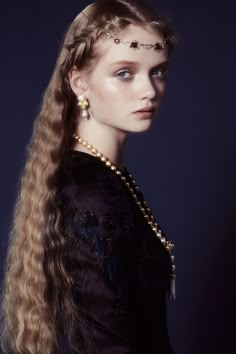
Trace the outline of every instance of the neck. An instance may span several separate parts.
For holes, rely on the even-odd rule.
[[[78,128],[77,135],[79,136],[95,148],[106,157],[115,165],[120,169],[123,169],[124,161],[124,152],[125,144],[127,140],[128,133],[117,129],[110,126],[99,123],[95,121],[88,121],[84,122],[81,120]],[[73,144],[73,149],[91,154],[92,155],[94,154],[84,146],[77,141],[76,140],[74,146]]]

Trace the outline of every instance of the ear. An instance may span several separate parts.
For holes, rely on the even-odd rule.
[[[71,88],[75,94],[77,96],[86,94],[87,89],[87,85],[88,86],[86,82],[85,73],[81,71],[78,70],[76,66],[73,66],[71,70],[69,71],[68,75],[69,81]]]

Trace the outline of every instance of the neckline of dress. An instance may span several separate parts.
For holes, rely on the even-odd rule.
[[[99,162],[99,164],[101,164],[105,166],[99,158],[94,155],[88,153],[83,151],[72,149],[70,149],[69,152],[73,154],[82,156],[87,157]],[[127,169],[125,165],[123,170],[119,169],[122,173],[123,174],[129,174]]]

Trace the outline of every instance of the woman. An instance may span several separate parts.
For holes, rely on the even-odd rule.
[[[168,336],[166,320],[166,296],[170,293],[174,278],[174,257],[170,255],[173,247],[156,222],[142,195],[123,162],[125,143],[129,133],[146,131],[151,125],[154,115],[158,110],[165,91],[168,61],[176,40],[166,20],[156,15],[143,4],[132,0],[96,1],[77,16],[68,30],[51,80],[45,94],[41,110],[35,122],[32,138],[28,148],[28,156],[16,204],[10,242],[2,306],[2,342],[5,352],[35,354],[69,353],[168,354],[173,353]]]

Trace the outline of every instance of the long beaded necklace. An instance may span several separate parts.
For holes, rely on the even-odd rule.
[[[174,255],[172,255],[172,251],[174,247],[174,244],[163,236],[162,231],[160,227],[157,223],[152,213],[145,200],[140,201],[138,197],[137,192],[139,188],[136,183],[131,174],[129,172],[128,174],[131,180],[131,184],[127,178],[122,171],[113,164],[110,160],[97,150],[94,146],[90,144],[82,138],[75,134],[72,136],[84,147],[103,162],[106,166],[116,173],[120,178],[128,189],[138,207],[149,225],[156,236],[161,242],[164,246],[168,253],[169,253],[172,264],[171,280],[171,284],[170,295],[175,299],[175,280],[176,276],[175,274]],[[127,172],[129,171],[125,168]]]

